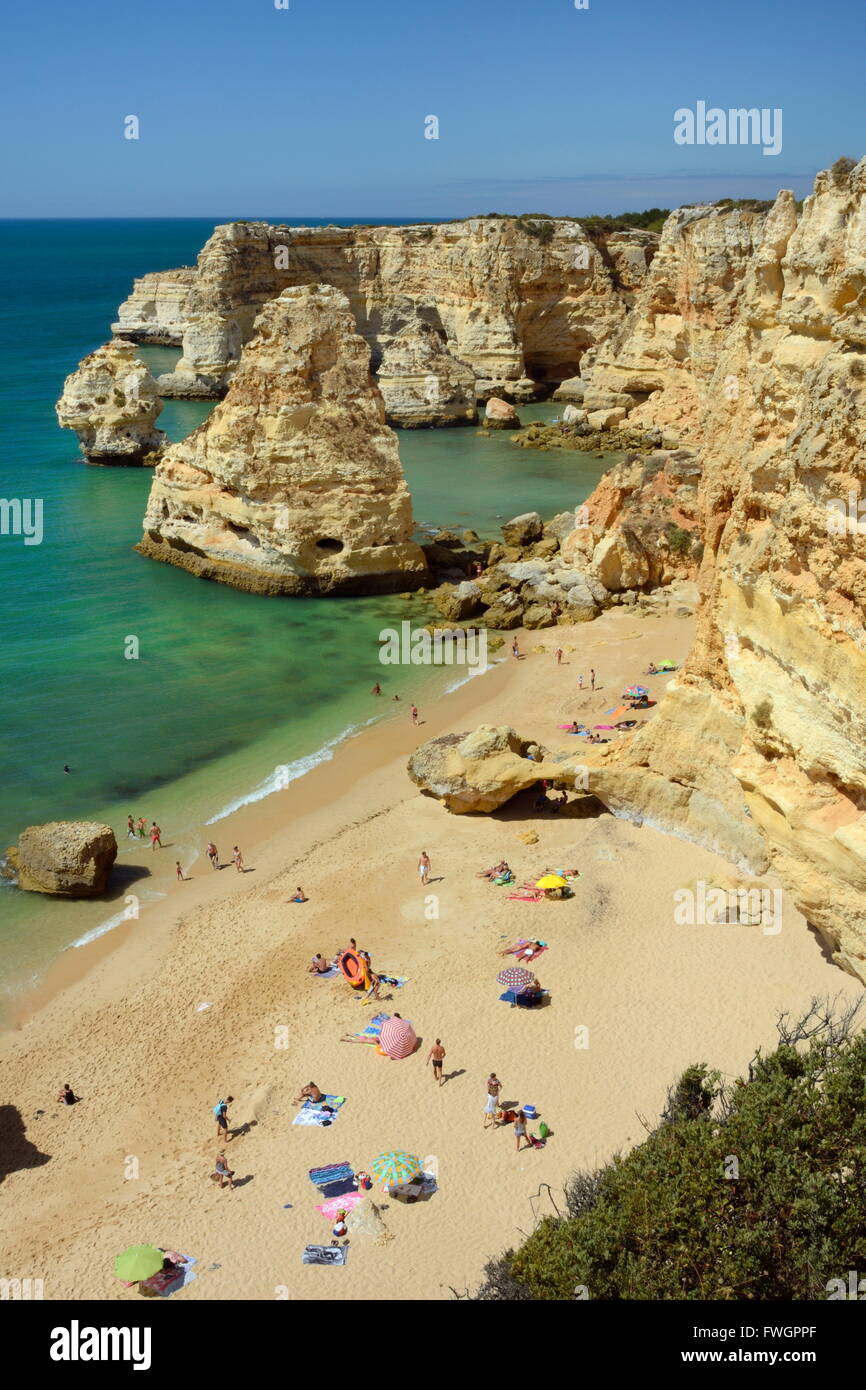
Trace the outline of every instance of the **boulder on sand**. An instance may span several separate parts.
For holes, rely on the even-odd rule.
[[[543,755],[540,761],[530,760],[529,750],[536,747],[535,741],[523,739],[510,727],[482,725],[470,733],[445,735],[431,740],[417,748],[410,757],[407,767],[410,779],[424,791],[442,801],[449,811],[458,814],[477,812],[490,813],[541,779],[567,778],[576,771],[577,763],[546,761],[548,755],[544,749],[536,749]]]
[[[6,851],[7,876],[13,877],[22,890],[72,897],[86,897],[100,894],[106,889],[117,854],[117,844],[114,832],[110,826],[93,822],[53,822],[26,828],[20,836],[17,844]]]

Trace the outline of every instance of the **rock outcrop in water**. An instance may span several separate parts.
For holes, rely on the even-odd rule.
[[[468,424],[477,420],[475,373],[467,364],[459,361],[448,352],[443,335],[422,321],[413,328],[409,328],[392,339],[384,351],[377,376],[385,405],[387,423],[406,428]]]
[[[150,273],[134,280],[132,295],[119,307],[117,322],[112,325],[112,331],[116,336],[127,337],[139,343],[159,345],[177,345],[181,344],[186,318],[186,305],[189,292],[197,274],[194,267],[183,267],[171,270]]]
[[[7,876],[12,877],[22,890],[69,897],[85,897],[97,895],[105,891],[117,854],[117,842],[112,828],[105,824],[86,822],[53,822],[24,829],[17,845],[6,850]]]
[[[799,213],[791,193],[783,191],[767,214],[711,216],[698,240],[699,214],[669,222],[651,278],[658,287],[674,245],[690,239],[691,252],[671,271],[667,326],[649,312],[650,286],[618,341],[619,357],[599,362],[596,376],[623,387],[658,387],[637,412],[669,430],[674,423],[700,447],[699,517],[704,544],[697,637],[689,660],[647,728],[607,758],[608,795],[618,796],[617,809],[710,846],[747,869],[773,866],[804,915],[821,931],[839,965],[866,980],[866,522],[866,247],[866,163],[839,162],[816,179],[815,189]],[[724,228],[738,228],[733,252]]]
[[[447,352],[474,372],[478,396],[512,394],[519,399],[532,398],[536,383],[554,382],[576,375],[586,350],[604,340],[622,323],[650,263],[658,238],[642,231],[618,233],[592,243],[575,220],[493,217],[407,227],[295,227],[243,222],[219,226],[201,252],[183,304],[180,298],[186,272],[169,272],[179,279],[171,285],[172,308],[161,309],[154,287],[145,276],[120,310],[119,322],[127,335],[154,342],[154,321],[183,320],[183,354],[174,372],[159,379],[163,395],[217,398],[224,394],[262,305],[285,288],[324,281],[347,295],[359,330],[370,346],[376,371],[394,340],[423,321],[443,338]]]
[[[263,307],[226,396],[202,426],[166,452],[155,472],[139,549],[142,553],[238,588],[266,594],[357,594],[410,590],[427,578],[425,555],[412,540],[411,502],[400,464],[396,436],[385,423],[382,397],[369,373],[369,349],[358,333],[346,297],[331,286],[290,287]]]
[[[154,424],[163,407],[155,382],[146,366],[135,356],[135,344],[116,338],[84,359],[78,369],[66,379],[56,410],[59,425],[76,431],[83,454],[91,463],[139,465],[167,443],[167,437]]]

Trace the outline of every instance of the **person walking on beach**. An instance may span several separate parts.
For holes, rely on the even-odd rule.
[[[590,669],[590,674],[591,690],[595,692],[595,673],[594,669]]]
[[[217,848],[213,842],[209,842],[206,848],[206,852],[214,870],[220,870],[219,856]]]
[[[446,1051],[441,1043],[441,1039],[437,1038],[436,1039],[428,1054],[427,1063],[432,1061],[433,1069],[434,1081],[438,1081],[440,1087],[445,1083],[442,1074],[442,1067]]]
[[[431,862],[426,852],[422,850],[418,864],[418,868],[420,880],[423,887],[427,884],[431,867]]]
[[[218,1127],[217,1138],[223,1140],[223,1142],[230,1142],[231,1136],[228,1131],[229,1120],[228,1111],[228,1105],[232,1103],[234,1098],[230,1095],[224,1100],[220,1100],[214,1108],[213,1112],[217,1122]]]
[[[495,1128],[498,1105],[498,1100],[502,1085],[501,1081],[497,1077],[492,1071],[487,1080],[487,1095],[484,1118],[484,1129],[489,1128],[488,1120],[491,1120]]]
[[[185,877],[182,866],[180,861],[176,861],[176,877],[178,881],[185,881]]]
[[[583,680],[583,675],[582,673],[578,675],[578,687],[581,691],[584,687]]]
[[[137,826],[139,839],[144,839],[146,835],[146,822],[143,816],[138,818]]]
[[[161,831],[155,820],[151,826],[150,834],[152,849],[154,851],[158,845],[162,849],[161,836]]]
[[[511,650],[512,654],[515,659],[520,659],[520,651],[517,637],[515,636],[512,642]]]
[[[127,818],[127,837],[135,839],[136,837],[136,832],[133,817],[130,813]]]
[[[560,666],[562,662],[563,652],[561,648],[557,648],[554,654],[557,666]]]
[[[234,1185],[233,1181],[234,1171],[228,1168],[225,1154],[222,1152],[217,1155],[213,1177],[219,1181],[219,1185],[222,1190],[228,1184],[229,1189],[234,1190]]]
[[[413,726],[417,726],[419,722],[419,713],[416,705],[412,704],[410,712],[411,719]]]
[[[521,1140],[525,1141],[525,1147],[532,1147],[531,1142],[527,1134],[527,1120],[521,1109],[517,1114],[514,1124],[514,1128],[517,1153],[521,1148]]]
[[[240,873],[244,871],[243,858],[240,850],[238,846],[234,846],[232,857],[234,863],[237,871]]]

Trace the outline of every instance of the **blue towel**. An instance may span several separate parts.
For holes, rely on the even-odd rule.
[[[542,1002],[540,998],[531,1000],[511,990],[507,990],[506,992],[499,996],[501,1002],[509,1002],[509,1004],[515,1004],[521,1007],[535,1007]],[[546,990],[542,990],[542,997],[548,996],[549,992]]]

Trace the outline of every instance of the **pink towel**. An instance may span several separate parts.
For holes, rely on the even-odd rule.
[[[318,1211],[329,1220],[335,1220],[338,1211],[343,1210],[348,1213],[363,1200],[363,1193],[350,1193],[345,1195],[332,1198],[322,1204],[315,1206]]]

